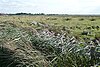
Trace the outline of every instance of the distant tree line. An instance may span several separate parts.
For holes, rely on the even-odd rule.
[[[17,13],[13,14],[9,13],[11,14],[1,13],[0,14],[1,15],[44,15],[51,16],[55,16],[58,15],[56,16],[61,15],[68,15],[66,14],[50,14],[38,13],[33,14],[31,13],[26,13],[20,12],[22,13]]]
[[[10,15],[47,15],[50,16],[59,15],[61,14],[50,14],[38,13],[33,14],[31,13],[17,13],[15,14],[7,14]]]
[[[34,13],[36,14],[28,13],[24,13],[20,12],[22,13],[17,13],[13,14],[9,13],[11,14],[1,13],[0,14],[1,15],[46,15],[43,13]]]
[[[31,14],[33,13],[26,13],[20,12],[22,13],[14,13],[16,14],[9,13],[11,14],[4,13],[0,13],[0,15],[34,15],[32,16],[36,15],[40,15],[53,16],[76,16],[74,17],[78,16],[76,17],[83,17],[81,16],[86,17],[91,17],[89,16],[93,17],[91,16],[96,17],[100,17],[100,15],[79,15],[75,14],[77,15],[73,14],[75,15],[63,14],[51,14],[39,13]]]
[[[36,14],[28,13],[18,13],[14,14],[7,14],[10,15],[46,15],[43,13],[34,13]]]

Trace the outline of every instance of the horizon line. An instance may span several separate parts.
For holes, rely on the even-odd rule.
[[[22,12],[10,13],[6,13],[0,12],[0,14],[13,14],[22,13],[31,14],[35,15],[33,14],[39,14],[50,15],[48,14],[53,15],[100,15],[100,14],[76,14],[78,13],[74,14],[68,14],[64,13],[66,14],[62,13],[56,13],[58,14],[54,13],[41,13],[43,12],[39,13],[34,13]]]

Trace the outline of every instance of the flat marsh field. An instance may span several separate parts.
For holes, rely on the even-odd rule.
[[[51,16],[43,15],[33,15],[35,16],[27,15],[4,15],[0,16],[0,67],[100,67],[100,16],[63,16],[59,15],[55,16],[56,15]]]
[[[31,27],[37,29],[35,28],[39,28],[41,29],[45,27],[42,26],[37,24],[37,25],[35,24],[34,26],[34,22],[38,22],[42,24],[49,25],[44,28],[49,28],[55,31],[56,32],[61,33],[61,31],[65,31],[63,32],[66,33],[69,35],[75,36],[77,38],[83,40],[87,38],[91,39],[95,39],[95,37],[100,38],[100,17],[98,16],[31,16],[23,15],[21,16],[0,16],[0,23],[3,22],[13,23],[14,24],[19,27]],[[33,21],[33,25],[32,23]]]

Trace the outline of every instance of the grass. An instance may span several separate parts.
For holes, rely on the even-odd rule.
[[[81,35],[81,37],[84,36],[80,34],[85,30],[90,31],[91,31],[92,34],[90,35],[94,35],[90,37],[95,38],[94,34],[95,36],[95,34],[100,32],[100,28],[99,25],[100,27],[100,23],[98,22],[100,22],[99,17],[78,17],[70,16],[66,17],[60,16],[0,16],[1,17],[0,20],[2,22],[8,22],[13,23],[17,26],[22,27],[32,27],[37,28],[37,26],[32,25],[31,22],[36,21],[38,22],[47,24],[54,27],[57,27],[59,28],[59,26],[61,31],[64,26],[68,31],[69,29],[73,36],[75,34],[80,37]],[[80,20],[80,19],[85,19],[81,21]],[[66,33],[68,32],[66,31],[65,31]],[[98,28],[96,28],[97,26]],[[56,28],[52,28],[54,29]],[[89,36],[88,34],[87,36]],[[92,20],[94,21],[91,21]]]
[[[79,44],[79,42],[77,42],[77,40],[72,37],[73,38],[68,38],[62,39],[60,35],[59,37],[57,36],[56,38],[56,36],[52,38],[53,37],[48,37],[47,35],[47,38],[45,34],[45,36],[41,35],[38,35],[42,37],[37,38],[39,37],[37,36],[32,36],[32,40],[31,38],[32,43],[35,48],[36,49],[41,51],[41,53],[42,53],[47,57],[47,61],[48,59],[52,67],[83,67],[81,66],[85,67],[89,67],[92,66],[93,63],[93,66],[97,64],[99,64],[99,59],[94,58],[96,59],[94,60],[95,59],[90,59],[92,58],[90,54],[92,54],[88,51],[90,51],[90,47],[92,47],[84,43]],[[94,55],[95,57],[97,56],[95,55]],[[93,61],[95,62],[92,62]]]
[[[41,64],[41,67],[45,67],[47,62],[45,60],[44,56],[37,50],[35,50],[31,47],[32,45],[29,39],[30,39],[26,31],[22,29],[21,31],[21,28],[13,27],[12,27],[9,23],[4,25],[6,26],[2,28],[1,26],[0,29],[1,27],[0,38],[0,67],[19,67],[17,66],[26,67],[28,66],[33,67],[39,67]]]
[[[100,65],[100,40],[99,42],[100,34],[99,35],[100,31],[99,25],[100,27],[99,18],[100,17],[78,17],[70,16],[66,17],[62,16],[0,16],[0,67],[92,67],[90,66],[99,67]],[[36,23],[38,24],[34,24],[34,21],[38,22]],[[84,35],[81,34],[84,33]],[[84,32],[85,30],[85,34]],[[87,33],[88,32],[90,33]]]

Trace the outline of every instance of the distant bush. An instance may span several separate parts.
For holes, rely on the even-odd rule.
[[[91,26],[93,30],[94,28],[95,30],[95,26]]]
[[[34,13],[36,14],[32,14],[35,15],[46,15],[43,13]]]
[[[96,29],[99,30],[100,28],[99,26],[96,26]]]
[[[80,26],[76,26],[77,29],[81,29],[81,27]]]
[[[28,13],[17,13],[14,15],[32,15],[34,14]]]
[[[83,21],[84,19],[85,18],[80,18],[79,21]]]
[[[65,18],[67,19],[63,19],[67,21],[71,20],[71,18]]]
[[[89,20],[91,21],[95,21],[97,20],[93,18],[91,19]]]
[[[91,27],[89,26],[85,29],[91,29]]]

